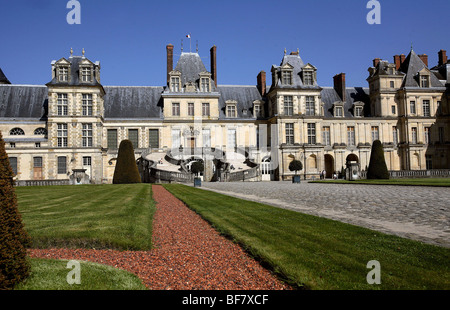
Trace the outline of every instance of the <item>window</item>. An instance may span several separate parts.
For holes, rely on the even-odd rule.
[[[12,135],[25,135],[25,132],[20,128],[14,128],[12,129],[11,129],[9,134]]]
[[[210,129],[203,129],[202,133],[203,147],[211,147],[211,133]]]
[[[40,142],[36,142],[35,144],[35,148],[40,148],[41,147],[41,143]]]
[[[306,96],[306,115],[310,116],[314,116],[315,114],[315,100],[314,96]]]
[[[355,108],[355,117],[362,117],[363,115],[363,108],[362,106],[358,106],[356,107]]]
[[[83,94],[82,97],[82,115],[85,116],[92,116],[93,112],[92,94]]]
[[[9,157],[9,162],[13,172],[14,177],[16,174],[17,176],[18,168],[18,164],[17,157]]]
[[[67,124],[57,124],[57,146],[60,147],[67,147],[68,143],[68,128]]]
[[[328,146],[331,145],[330,136],[330,127],[328,126],[324,126],[322,130],[322,136],[323,144]]]
[[[68,95],[66,94],[58,94],[57,103],[57,115],[60,116],[67,116],[68,114]]]
[[[304,71],[303,74],[304,82],[303,80],[304,85],[313,85],[314,81],[313,80],[313,72],[309,71]]]
[[[57,163],[58,167],[57,166],[58,174],[66,174],[67,172],[67,157],[63,156],[59,156],[57,159]]]
[[[16,146],[17,145],[13,142],[9,143],[9,145],[10,148],[15,148]]]
[[[108,148],[117,149],[118,145],[117,129],[108,129],[107,132],[107,142]]]
[[[194,116],[194,103],[188,103],[188,116]]]
[[[410,113],[412,114],[416,114],[416,102],[414,101],[410,101]]]
[[[236,139],[236,129],[228,129],[228,148],[235,148],[237,144]]]
[[[429,127],[424,127],[424,140],[425,144],[427,144],[431,143],[431,128]]]
[[[133,146],[135,149],[139,148],[138,137],[138,129],[129,129],[128,132],[128,139],[132,142]]]
[[[395,86],[394,82],[395,81],[390,81],[390,88],[394,88],[394,84]]]
[[[436,112],[438,116],[441,116],[442,114],[442,106],[441,101],[437,101],[437,112]]]
[[[411,143],[413,144],[417,144],[417,129],[416,127],[412,127],[411,130]]]
[[[82,124],[82,146],[85,147],[92,147],[93,143],[92,132],[92,124]]]
[[[393,139],[393,144],[396,145],[398,144],[398,130],[396,126],[394,126],[392,127]]]
[[[377,126],[372,126],[371,128],[372,138],[372,142],[376,140],[379,140],[379,127]]]
[[[394,105],[391,106],[391,111],[394,116],[396,113],[396,106]]]
[[[33,167],[36,168],[42,168],[43,166],[43,162],[42,157],[33,157]]]
[[[154,148],[159,148],[159,130],[157,129],[149,129],[149,147]]]
[[[308,123],[307,126],[307,132],[308,140],[308,144],[316,144],[316,124],[314,123]]]
[[[427,75],[421,75],[420,78],[420,87],[428,88],[429,86],[429,76]]]
[[[426,117],[430,117],[430,101],[428,100],[423,100],[423,105],[422,103],[423,111],[423,115]]]
[[[285,126],[285,132],[286,140],[286,144],[294,144],[294,124],[292,123],[286,123]]]
[[[439,139],[439,143],[443,144],[444,142],[444,127],[439,127],[438,130]]]
[[[58,78],[60,82],[68,82],[68,75],[69,71],[68,67],[59,67],[58,70]]]
[[[171,91],[174,92],[179,92],[180,78],[178,77],[172,77],[171,80]]]
[[[35,128],[34,135],[44,135],[46,136],[47,134],[47,130],[44,128],[37,128],[36,130]]]
[[[81,78],[82,82],[91,82],[91,68],[89,67],[83,67],[79,70],[81,70]]]
[[[433,169],[432,160],[432,155],[427,155],[425,156],[426,162],[426,169],[428,170]]]
[[[83,158],[83,166],[91,166],[92,164],[92,158],[90,156],[86,156],[84,157]]]
[[[227,105],[227,116],[231,118],[235,118],[236,116],[236,106],[232,104],[228,104],[230,105]]]
[[[208,78],[201,78],[201,91],[204,92],[209,92],[210,90],[210,79]]]
[[[202,103],[202,116],[210,116],[210,104],[208,103]]]
[[[292,83],[292,72],[290,71],[282,71],[282,84],[289,85],[293,84]]]
[[[284,115],[288,116],[292,116],[293,114],[293,96],[284,96]]]
[[[179,116],[180,114],[180,104],[178,103],[172,103],[172,115],[175,116]]]
[[[354,146],[355,144],[355,128],[356,127],[351,126],[347,127],[347,141],[349,146]]]
[[[339,107],[341,106],[335,108],[335,116],[338,117],[342,117],[343,115],[343,107]]]
[[[261,105],[257,104],[255,105],[254,106],[254,116],[257,118],[262,117],[262,114]]]
[[[178,129],[173,129],[172,132],[172,148],[179,148],[181,145],[181,138],[180,140],[181,131]]]

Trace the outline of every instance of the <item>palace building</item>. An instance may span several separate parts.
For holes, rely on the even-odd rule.
[[[368,70],[367,87],[346,87],[345,73],[335,74],[331,87],[319,86],[316,79],[321,69],[303,61],[298,50],[282,56],[280,64],[270,66],[271,82],[266,81],[266,71],[257,73],[255,85],[220,85],[218,77],[216,46],[211,47],[209,72],[198,52],[182,52],[174,68],[174,47],[170,43],[167,47],[167,84],[160,86],[107,86],[101,84],[101,65],[86,58],[84,50],[81,56],[71,55],[51,62],[47,85],[28,85],[12,84],[0,68],[0,127],[17,184],[40,184],[45,181],[57,184],[111,183],[120,142],[126,138],[132,141],[143,180],[149,182],[186,181],[191,179],[190,166],[194,161],[203,161],[205,168],[202,176],[205,181],[281,180],[290,179],[294,173],[288,169],[290,161],[297,159],[303,163],[303,170],[299,172],[305,179],[316,178],[323,169],[329,177],[345,168],[348,161],[356,162],[364,172],[369,164],[372,141],[379,140],[383,143],[388,170],[425,170],[450,168],[450,63],[444,50],[438,51],[438,64],[429,67],[427,54],[417,55],[412,48],[408,55],[395,55],[392,62],[376,58]]]

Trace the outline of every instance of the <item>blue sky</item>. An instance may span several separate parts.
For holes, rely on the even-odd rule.
[[[175,64],[180,51],[182,38],[184,43],[184,51],[189,51],[189,40],[185,37],[188,32],[192,34],[192,50],[195,51],[197,40],[200,54],[209,70],[209,51],[212,45],[217,45],[218,84],[247,85],[256,85],[256,75],[262,70],[267,71],[268,85],[271,79],[270,71],[272,64],[279,65],[286,49],[288,53],[299,49],[303,61],[318,67],[318,81],[321,86],[332,86],[333,75],[345,71],[348,86],[367,86],[367,70],[375,57],[392,61],[395,54],[408,54],[412,43],[417,54],[429,54],[429,65],[434,66],[437,62],[437,52],[442,48],[450,52],[450,42],[448,32],[450,28],[450,0],[415,1],[411,0],[381,0],[381,25],[369,25],[365,19],[370,10],[366,8],[367,0],[315,1],[293,0],[277,1],[255,0],[228,1],[202,0],[181,1],[123,0],[81,0],[81,25],[69,25],[65,19],[70,10],[66,8],[67,0],[0,0],[0,20],[2,26],[0,56],[0,67],[13,84],[45,84],[51,80],[50,62],[68,56],[71,47],[77,56],[85,49],[87,58],[101,63],[101,81],[103,85],[139,85],[160,86],[165,84],[166,72],[166,44],[174,44]]]

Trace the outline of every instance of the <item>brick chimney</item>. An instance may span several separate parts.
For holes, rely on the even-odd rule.
[[[442,50],[442,49],[438,52],[439,62],[439,66],[447,63],[448,59],[446,54],[446,50]]]
[[[172,70],[173,72],[173,46],[174,45],[170,44],[166,46],[167,56],[167,83],[169,83],[170,78],[169,74]]]
[[[420,55],[418,55],[418,56],[427,67],[428,67],[428,55],[424,54]]]
[[[216,53],[217,47],[214,45],[210,50],[210,58],[211,66],[210,64],[212,78],[214,81],[216,88],[217,86],[217,68],[216,57]]]
[[[345,73],[342,73],[338,74],[333,77],[334,83],[334,88],[340,97],[342,101],[345,101],[346,99],[346,88],[345,77]]]
[[[266,72],[264,71],[262,71],[258,74],[257,79],[257,87],[261,95],[264,96],[266,93]]]
[[[401,65],[401,62],[400,55],[395,55],[394,57],[394,61],[396,68],[397,72],[398,71]]]
[[[376,68],[381,60],[380,58],[376,58],[374,59],[373,60],[373,67],[375,67]]]

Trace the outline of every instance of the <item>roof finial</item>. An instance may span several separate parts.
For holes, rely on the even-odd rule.
[[[71,48],[70,51],[70,57],[74,56],[73,55],[73,48]]]
[[[286,55],[286,48],[284,48],[284,55]]]
[[[198,40],[196,40],[196,51],[198,54]]]
[[[183,39],[181,39],[181,51],[183,54]]]
[[[413,51],[413,42],[411,42],[411,51]]]
[[[83,58],[85,55],[85,51],[83,47],[82,52]]]

